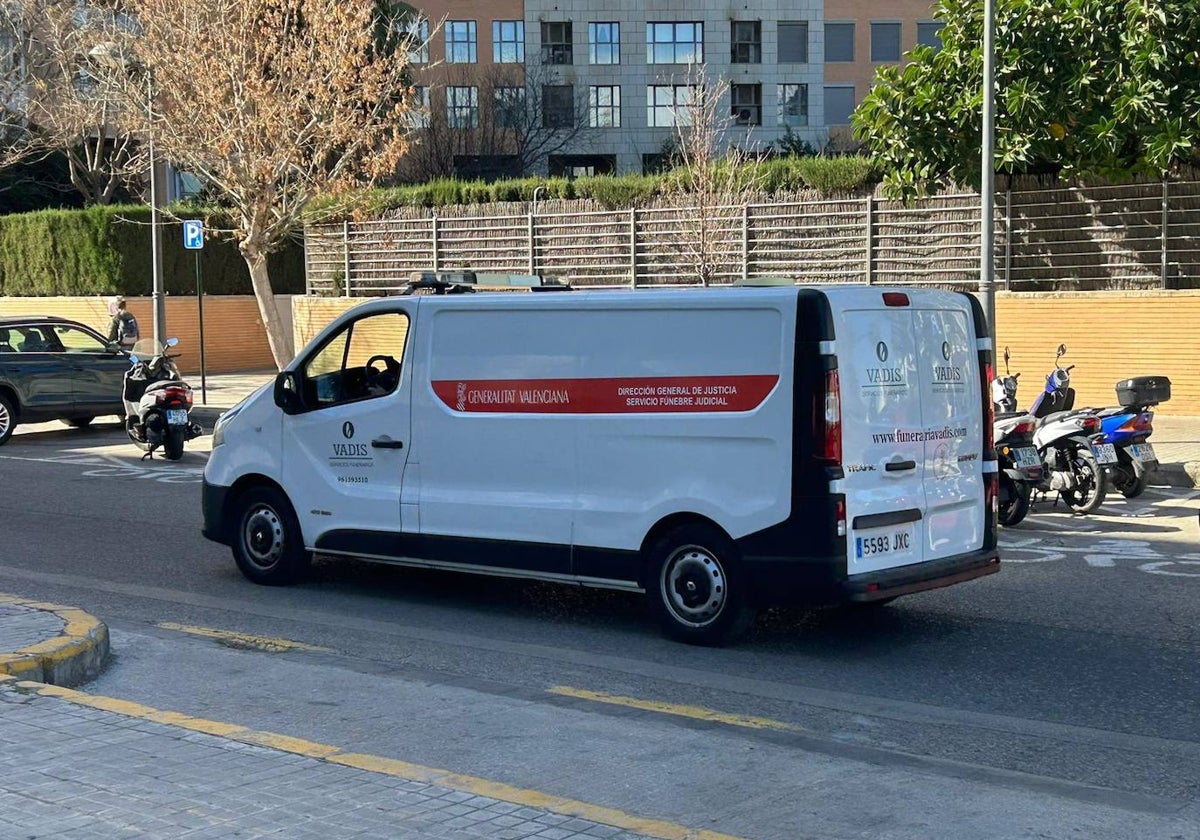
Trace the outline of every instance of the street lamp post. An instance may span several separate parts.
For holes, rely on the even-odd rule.
[[[981,198],[981,268],[978,289],[986,315],[987,324],[992,337],[991,363],[995,366],[996,319],[994,261],[994,161],[995,129],[994,54],[995,23],[994,0],[984,0],[984,17],[982,103]]]
[[[161,346],[165,346],[166,339],[165,306],[163,287],[161,230],[158,211],[159,205],[157,164],[154,146],[153,93],[153,76],[148,72],[147,79],[148,146],[151,223],[153,331],[154,340]]]

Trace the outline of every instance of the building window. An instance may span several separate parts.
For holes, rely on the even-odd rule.
[[[541,27],[541,39],[542,63],[549,65],[569,65],[573,63],[572,22],[542,22]]]
[[[429,40],[430,34],[429,21],[425,19],[411,19],[401,24],[402,31],[410,46],[408,57],[410,64],[429,64]]]
[[[686,126],[692,123],[692,107],[695,100],[695,92],[693,87],[688,85],[655,85],[647,87],[647,125],[651,127],[665,127]]]
[[[493,63],[524,63],[525,57],[525,40],[524,21],[492,21]]]
[[[809,30],[807,22],[779,22],[778,27],[778,63],[793,63],[802,64],[808,62],[808,34]]]
[[[410,108],[406,115],[407,122],[410,127],[416,129],[430,127],[430,89],[426,86],[418,86],[413,89],[413,97],[409,104]]]
[[[836,86],[825,86],[824,91],[825,123],[829,126],[845,126],[851,124],[851,116],[855,108],[855,90],[853,85],[838,85]]]
[[[477,63],[477,38],[476,21],[446,21],[445,26],[446,48],[446,63]]]
[[[900,42],[901,38],[901,22],[871,22],[871,62],[900,62],[901,54]]]
[[[826,22],[824,26],[825,46],[825,62],[853,62],[855,58],[855,42],[856,24],[852,21]]]
[[[597,22],[588,24],[589,38],[589,63],[599,65],[615,65],[620,63],[620,33],[619,22]]]
[[[544,85],[542,89],[543,107],[543,127],[553,129],[570,128],[574,126],[575,120],[574,85]]]
[[[944,24],[938,21],[918,21],[917,26],[917,43],[921,45],[929,46],[939,51],[943,46],[941,41],[940,32]]]
[[[509,86],[495,87],[493,93],[494,122],[497,128],[515,129],[524,127],[525,121],[525,91],[524,87]]]
[[[446,88],[447,104],[447,120],[450,127],[463,129],[477,128],[479,122],[478,99],[478,88],[474,86],[451,86]]]
[[[620,127],[620,86],[591,86],[589,90],[588,113],[588,123],[591,128],[611,128]]]
[[[703,23],[697,22],[647,22],[647,64],[690,64],[703,62]]]
[[[611,175],[616,173],[616,155],[550,155],[548,159],[549,173],[550,177],[563,177],[569,179],[599,175]]]
[[[777,87],[779,126],[808,126],[808,88],[806,84],[779,84]]]
[[[731,106],[731,113],[737,125],[752,126],[762,125],[761,113],[762,89],[760,84],[734,84],[730,86]]]
[[[737,64],[758,64],[762,62],[761,43],[761,21],[731,21],[731,62]]]

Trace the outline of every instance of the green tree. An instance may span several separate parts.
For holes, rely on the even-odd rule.
[[[1163,176],[1177,167],[1200,161],[1200,0],[996,0],[996,167],[1009,174],[1058,172],[1066,176]],[[979,186],[980,176],[983,4],[975,0],[940,0],[934,16],[943,23],[940,51],[923,45],[911,51],[909,65],[881,67],[874,87],[854,115],[854,133],[879,157],[888,193],[908,196],[957,183]]]

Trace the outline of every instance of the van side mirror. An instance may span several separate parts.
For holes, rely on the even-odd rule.
[[[303,402],[300,392],[297,375],[291,371],[283,371],[276,377],[273,394],[275,404],[286,414],[297,414],[303,409]]]

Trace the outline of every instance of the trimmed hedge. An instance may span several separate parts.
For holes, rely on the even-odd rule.
[[[149,209],[141,205],[94,207],[77,210],[48,210],[0,217],[0,296],[149,295],[153,289]],[[227,239],[209,238],[200,252],[204,292],[219,295],[252,293],[248,269],[235,244]],[[163,221],[163,283],[166,294],[195,294],[195,253],[184,248],[181,222]],[[269,257],[269,271],[276,293],[304,293],[303,248],[298,242]]]
[[[506,202],[533,202],[536,190],[538,199],[590,199],[610,210],[640,206],[660,196],[687,191],[690,181],[685,170],[679,169],[656,175],[597,176],[566,179],[522,178],[490,182],[443,179],[417,185],[374,189],[363,193],[354,204],[351,214],[362,217],[377,217],[389,210],[401,207],[436,207],[456,205],[475,205]],[[793,192],[805,189],[816,190],[824,194],[872,190],[881,178],[874,159],[860,156],[812,157],[791,156],[766,160],[758,164],[768,192]],[[319,202],[313,205],[318,214],[325,208]]]

